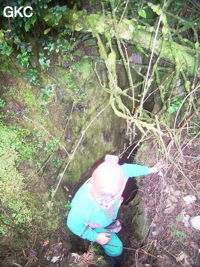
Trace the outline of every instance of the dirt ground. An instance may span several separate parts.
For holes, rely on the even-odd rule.
[[[200,147],[198,139],[191,140],[184,140],[179,146],[171,144],[169,162],[160,173],[146,176],[140,183],[140,187],[142,190],[142,197],[144,204],[146,215],[150,225],[146,234],[140,245],[144,250],[142,256],[142,251],[137,255],[135,255],[135,262],[132,266],[142,267],[143,266],[154,266],[161,267],[169,266],[176,267],[180,266],[187,267],[195,267],[200,266],[200,231],[194,228],[190,224],[190,217],[200,215],[200,185],[199,181],[200,167],[199,157]],[[153,255],[148,255],[148,253]]]

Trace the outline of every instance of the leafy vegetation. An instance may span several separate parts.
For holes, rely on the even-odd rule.
[[[41,151],[42,155],[46,157],[51,156],[57,144],[57,140],[50,140],[44,143],[42,142],[41,135],[36,131],[32,133],[28,130],[19,128],[15,126],[7,126],[0,122],[0,190],[1,206],[0,221],[1,249],[9,247],[9,250],[18,250],[24,246],[23,240],[29,240],[30,244],[33,242],[33,237],[40,233],[44,236],[57,229],[62,218],[57,212],[56,206],[51,208],[47,205],[51,197],[51,192],[48,187],[43,181],[39,180],[35,171],[41,169],[41,165],[38,165],[39,161],[38,153]],[[56,215],[53,221],[51,220],[52,214]],[[43,227],[45,223],[47,226]],[[27,168],[30,170],[27,172]],[[58,162],[56,162],[58,167]],[[18,262],[23,262],[23,260]]]
[[[51,56],[59,53],[59,57],[62,59],[60,65],[66,59],[66,55],[73,50],[71,43],[73,40],[73,32],[70,25],[66,25],[65,30],[61,32],[57,32],[55,37],[52,28],[46,28],[44,21],[48,21],[53,16],[55,19],[53,26],[57,25],[67,9],[67,6],[63,6],[55,5],[54,7],[48,8],[52,1],[50,0],[39,0],[32,2],[34,3],[24,0],[20,0],[14,1],[10,0],[3,4],[2,8],[6,6],[16,7],[25,6],[30,6],[34,9],[34,14],[31,18],[24,17],[23,19],[19,16],[15,17],[14,20],[6,19],[1,13],[2,22],[0,25],[0,54],[4,56],[10,56],[16,58],[16,63],[22,67],[22,71],[25,72],[25,76],[29,83],[32,85],[38,86],[42,80],[40,80],[41,72],[47,71],[51,65]],[[35,39],[27,37],[33,35]],[[30,39],[30,42],[26,39]],[[38,52],[40,48],[41,52]]]

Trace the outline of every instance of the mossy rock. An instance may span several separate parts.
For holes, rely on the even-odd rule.
[[[153,166],[156,162],[156,158],[157,160],[159,157],[159,151],[157,147],[158,146],[154,146],[153,148],[153,143],[149,141],[147,141],[142,144],[137,151],[136,155],[135,156],[134,161],[138,164],[149,166]]]

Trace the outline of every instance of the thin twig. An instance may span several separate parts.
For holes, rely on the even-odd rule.
[[[129,0],[127,0],[126,3],[125,7],[119,21],[119,25],[120,24],[124,16],[129,3]]]
[[[123,249],[136,252],[143,253],[149,256],[157,259],[158,257],[152,254],[147,252],[143,249],[142,248],[136,249],[131,248],[122,246],[118,246],[109,244],[106,244],[106,246],[110,246],[119,248],[123,248]]]
[[[72,108],[71,108],[69,116],[65,127],[63,133],[63,137],[64,137],[68,126],[71,118],[72,117],[72,113],[74,109],[75,105],[75,101],[73,101]]]
[[[122,43],[124,48],[126,57],[127,67],[126,69],[129,81],[130,86],[132,91],[132,112],[134,112],[135,106],[135,97],[134,86],[132,77],[130,69],[130,62],[129,60],[126,45],[125,47],[124,43]]]
[[[154,54],[155,50],[156,43],[159,29],[161,22],[163,13],[162,15],[162,12],[159,18],[158,24],[156,29],[155,36],[153,41],[153,45],[151,54],[149,63],[147,71],[146,78],[143,91],[143,95],[141,100],[140,109],[140,116],[142,115],[142,111],[144,99],[146,95],[148,89],[147,86],[149,86],[148,83],[149,80],[150,82],[151,76],[149,77],[151,67]]]
[[[191,91],[191,92],[186,95],[178,109],[177,114],[176,112],[176,116],[174,120],[174,128],[175,130],[177,119],[177,118],[181,109],[187,98],[200,88],[200,85],[198,85],[198,86]]]

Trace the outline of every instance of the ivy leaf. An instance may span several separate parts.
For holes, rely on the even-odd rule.
[[[137,11],[139,15],[139,16],[145,18],[146,20],[146,13],[144,9],[140,8],[139,7]]]
[[[198,49],[199,47],[199,42],[196,42],[195,44],[195,48]]]
[[[9,56],[11,54],[12,50],[12,49],[6,42],[2,42],[4,43],[0,44],[0,52],[2,55],[6,55]]]
[[[152,3],[148,3],[148,4],[155,13],[160,16],[162,13],[162,7],[161,9],[160,5],[155,5]]]
[[[0,44],[2,44],[4,39],[4,35],[3,30],[0,30]]]
[[[29,19],[25,24],[25,31],[28,32],[30,28],[30,26]]]
[[[37,17],[36,16],[32,16],[30,19],[31,24],[34,25],[37,19]]]
[[[51,29],[52,28],[47,28],[44,32],[45,35],[48,34]]]
[[[25,26],[25,30],[27,33],[30,29],[31,25],[35,25],[33,24],[35,23],[37,18],[35,17],[37,16],[33,16],[28,20],[26,21]]]
[[[45,22],[48,22],[50,18],[50,15],[46,15],[44,18]]]
[[[174,11],[176,11],[183,7],[184,3],[177,1],[174,3]]]

